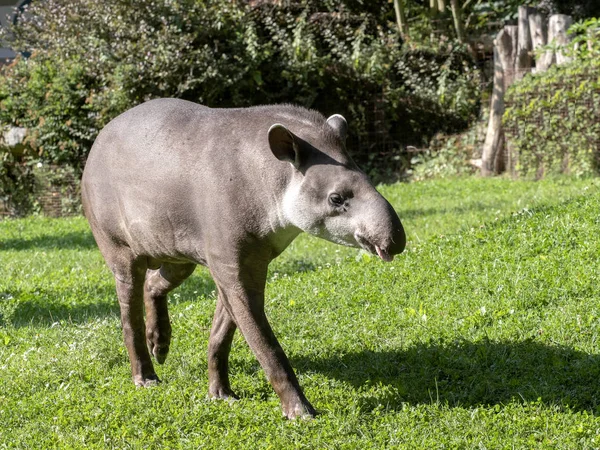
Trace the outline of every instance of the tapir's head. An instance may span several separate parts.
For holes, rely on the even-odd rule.
[[[346,119],[339,115],[335,115],[324,121],[321,127],[298,127],[293,133],[290,127],[275,123],[270,128],[268,134],[270,148],[277,159],[293,164],[294,170],[293,175],[283,195],[282,204],[283,214],[288,222],[306,232],[333,242],[364,249],[386,261],[390,261],[405,249],[406,237],[400,219],[388,201],[379,194],[362,171],[358,169],[345,150],[347,127]]]

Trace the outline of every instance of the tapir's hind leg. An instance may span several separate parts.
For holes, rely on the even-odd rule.
[[[219,295],[210,335],[208,350],[208,366],[209,388],[209,394],[212,398],[225,399],[238,398],[235,393],[231,390],[228,374],[228,359],[234,334],[237,327],[224,306],[220,295]]]
[[[124,340],[130,360],[133,380],[137,386],[151,386],[160,381],[155,373],[146,344],[145,333],[143,299],[144,283],[147,267],[147,262],[146,258],[135,257],[129,248],[124,246],[107,253],[107,263],[115,275],[117,295],[119,301]]]
[[[155,358],[158,363],[163,364],[169,351],[171,336],[171,326],[168,312],[167,295],[169,292],[177,287],[187,278],[192,274],[195,268],[195,264],[181,264],[163,263],[159,269],[147,271],[144,289],[144,300],[146,312],[146,340],[148,349]]]

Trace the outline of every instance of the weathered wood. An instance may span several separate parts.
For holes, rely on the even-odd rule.
[[[547,43],[547,28],[545,24],[543,16],[538,10],[529,13],[528,18],[531,38],[534,54],[541,47],[545,46]],[[544,72],[552,64],[553,54],[548,55],[546,52],[541,55],[537,55],[535,58],[535,72]]]
[[[535,9],[525,6],[520,6],[518,9],[518,39],[515,69],[516,71],[515,76],[516,80],[523,78],[523,76],[531,71],[532,63],[532,40],[529,25],[529,14],[534,13]]]
[[[564,46],[570,42],[571,38],[567,32],[568,28],[571,26],[573,21],[571,16],[561,14],[551,15],[549,20],[548,35],[548,39],[549,43],[554,43],[558,48],[556,51],[556,63],[559,65],[566,63],[572,60],[572,58],[566,55],[560,50],[560,46]]]
[[[504,169],[504,160],[506,148],[502,123],[502,118],[504,111],[504,94],[506,90],[515,79],[515,74],[518,46],[518,26],[511,25],[503,28],[498,34],[494,42],[494,83],[491,101],[490,114],[486,136],[482,152],[482,164],[481,171],[482,175],[487,176],[497,173]]]
[[[481,173],[484,176],[489,176],[496,173],[496,165],[497,155],[503,151],[504,137],[502,129],[502,116],[504,112],[504,95],[505,89],[504,72],[499,49],[500,42],[506,41],[510,42],[510,38],[504,29],[500,31],[494,43],[494,71],[493,88],[487,132],[482,152]]]
[[[504,87],[505,89],[512,84],[515,78],[515,71],[517,50],[518,38],[518,26],[510,25],[506,25],[496,38],[495,46],[497,47],[504,74]]]

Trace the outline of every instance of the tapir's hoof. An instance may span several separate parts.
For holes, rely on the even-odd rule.
[[[144,377],[134,377],[134,384],[138,387],[146,387],[144,388],[155,386],[162,382],[161,381],[156,374],[155,374]]]
[[[147,342],[149,351],[159,364],[164,364],[165,361],[169,352],[169,345],[158,346],[160,345],[154,345],[149,341]]]
[[[286,405],[282,405],[283,415],[288,419],[293,420],[297,419],[301,419],[305,420],[314,418],[317,414],[316,410],[308,403],[297,402],[297,403]]]
[[[210,386],[209,389],[209,398],[216,400],[223,400],[232,401],[239,400],[239,398],[229,387],[217,386]]]

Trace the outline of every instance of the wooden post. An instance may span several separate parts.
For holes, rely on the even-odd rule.
[[[505,150],[504,133],[502,127],[502,118],[504,111],[504,94],[507,87],[515,80],[515,64],[517,52],[518,32],[518,26],[505,26],[498,34],[494,42],[494,83],[491,101],[490,114],[486,136],[482,152],[482,159],[481,174],[486,177],[500,172],[504,161]]]
[[[518,9],[518,39],[515,70],[516,80],[520,80],[527,73],[531,71],[532,63],[532,41],[529,24],[529,14],[534,13],[535,9],[525,6],[520,6]]]
[[[559,46],[565,46],[571,39],[567,32],[568,28],[572,25],[572,17],[567,15],[557,14],[551,16],[549,20],[549,27],[548,40],[550,43],[554,43]],[[556,52],[556,63],[559,65],[566,63],[572,60],[572,58],[567,56],[559,49]]]
[[[495,172],[495,165],[497,154],[503,151],[504,138],[501,124],[502,116],[504,112],[504,87],[505,85],[503,68],[498,47],[498,42],[504,38],[505,30],[502,29],[494,41],[493,53],[494,51],[494,69],[493,88],[487,132],[482,152],[481,173],[484,176],[492,176]]]
[[[514,25],[506,25],[504,28],[504,35],[498,41],[498,48],[504,73],[504,81],[505,89],[513,83],[515,79],[515,73],[516,61],[518,46],[518,26]]]
[[[528,18],[533,51],[536,52],[538,48],[545,46],[547,42],[547,31],[542,14],[538,11],[530,12]],[[548,60],[546,53],[543,54],[536,57],[535,62],[535,72],[542,72],[546,70],[552,62],[552,57]]]
[[[519,26],[505,26],[498,34],[494,42],[494,84],[488,126],[481,159],[481,175],[488,176],[500,172],[506,154],[510,166],[516,155],[512,154],[510,142],[505,141],[502,125],[502,116],[505,108],[504,97],[506,90],[514,81],[519,79],[530,69],[532,61],[531,51],[552,42],[559,46],[569,42],[567,31],[572,22],[571,16],[553,15],[550,20],[548,37],[546,35],[542,15],[534,9],[525,7],[519,7]],[[536,66],[536,72],[544,71],[554,62],[555,53],[552,49],[537,57]],[[571,60],[558,49],[555,56],[559,64]],[[512,166],[506,169],[513,170]]]

